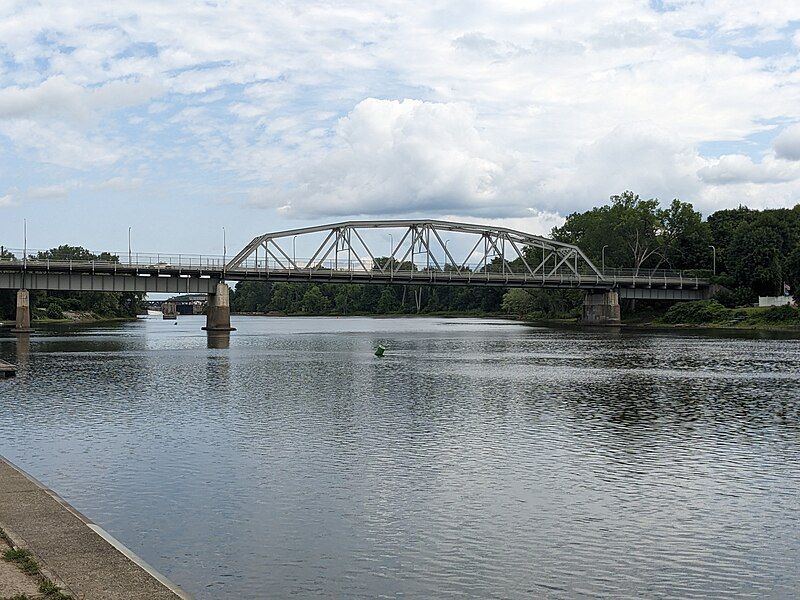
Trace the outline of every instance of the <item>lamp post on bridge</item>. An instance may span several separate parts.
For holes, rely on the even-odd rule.
[[[716,249],[714,245],[708,245],[710,246],[708,247],[712,249],[713,257],[713,268],[712,272],[715,277],[716,273]]]
[[[132,229],[129,225],[128,230],[128,254],[129,261],[128,263],[130,267],[132,260],[131,234]]]
[[[222,227],[223,237],[223,273],[226,261],[226,231],[224,226]]]
[[[605,257],[604,259],[605,249],[609,246],[605,244],[602,248],[601,253],[601,259],[602,265],[601,269],[603,274],[605,274]]]

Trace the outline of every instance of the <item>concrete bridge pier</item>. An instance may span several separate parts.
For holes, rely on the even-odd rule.
[[[619,295],[617,291],[608,290],[600,292],[588,292],[585,297],[583,303],[583,308],[582,323],[590,325],[621,325],[621,316],[619,300]]]
[[[16,306],[16,324],[13,330],[16,333],[28,333],[32,331],[31,324],[31,318],[30,295],[28,289],[20,289],[17,291]]]
[[[230,303],[229,288],[225,283],[219,282],[215,288],[215,293],[208,294],[207,307],[207,321],[206,325],[203,329],[210,332],[236,331],[231,327],[230,314]]]

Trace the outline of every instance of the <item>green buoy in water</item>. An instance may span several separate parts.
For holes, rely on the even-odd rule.
[[[385,349],[384,345],[379,344],[376,349],[375,352],[375,356],[376,356],[380,357],[384,355]]]

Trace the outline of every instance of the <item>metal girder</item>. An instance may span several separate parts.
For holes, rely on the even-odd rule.
[[[226,271],[231,272],[240,269],[270,270],[287,268],[312,274],[327,269],[367,272],[372,271],[395,273],[402,272],[449,271],[479,273],[496,272],[498,268],[504,274],[522,274],[532,277],[539,275],[544,281],[563,274],[575,279],[604,280],[603,275],[581,250],[576,246],[502,227],[433,220],[376,220],[372,221],[351,221],[283,231],[257,236],[226,265]],[[296,237],[327,233],[308,261],[300,261],[281,244],[293,243]],[[388,257],[366,242],[364,232],[376,229],[402,230]],[[476,240],[469,253],[457,257],[442,236],[443,232],[464,234]],[[258,259],[258,248],[263,248],[262,260]],[[347,258],[339,258],[344,251]],[[478,262],[470,264],[474,257]]]
[[[184,277],[170,277],[102,274],[81,273],[39,272],[0,272],[0,289],[25,289],[79,291],[176,293],[215,293],[218,278]]]

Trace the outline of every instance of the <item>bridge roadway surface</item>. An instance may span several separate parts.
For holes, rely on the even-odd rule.
[[[397,270],[393,271],[365,270],[358,268],[224,268],[221,261],[208,258],[206,264],[177,264],[171,263],[133,264],[99,261],[0,261],[0,289],[25,289],[81,291],[171,293],[214,293],[217,283],[224,281],[260,281],[305,283],[433,285],[450,285],[566,289],[579,289],[595,292],[614,290],[623,298],[675,300],[693,300],[705,297],[709,284],[708,280],[664,271],[632,273],[615,271],[604,276],[565,274],[534,276],[516,273],[422,270]]]

